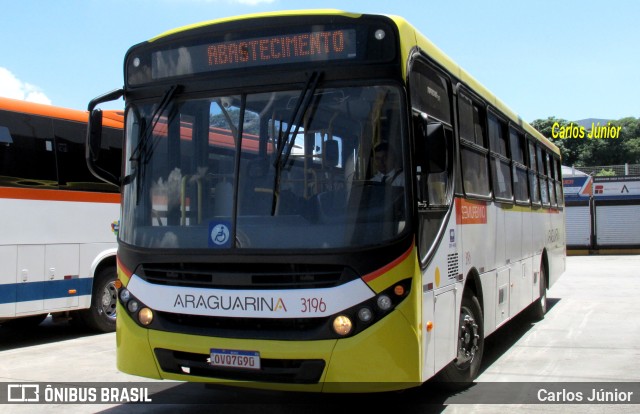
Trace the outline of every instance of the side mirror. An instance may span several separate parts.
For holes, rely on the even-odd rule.
[[[88,136],[86,150],[87,150],[86,154],[87,160],[91,159],[91,163],[95,163],[99,160],[99,156],[102,140],[102,123],[103,115],[101,109],[94,109],[89,113]]]
[[[105,168],[101,168],[99,164],[102,141],[103,114],[101,110],[95,108],[98,104],[118,99],[122,97],[124,92],[121,88],[100,96],[90,101],[88,108],[89,114],[87,130],[87,135],[85,145],[85,156],[88,168],[93,175],[102,180],[113,185],[120,186],[120,179],[109,172]]]

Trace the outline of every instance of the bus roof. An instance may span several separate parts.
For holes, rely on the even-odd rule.
[[[527,133],[559,155],[560,153],[558,147],[524,120],[471,75],[459,66],[453,60],[403,17],[394,15],[385,15],[394,21],[400,33],[401,44],[400,45],[403,59],[405,62],[412,50],[416,45],[426,53],[435,61],[488,103],[510,119],[510,121],[517,125]],[[181,27],[167,31],[151,39],[150,42],[178,33],[211,25],[241,20],[285,16],[308,15],[333,15],[357,18],[364,14],[344,11],[336,9],[309,9],[307,10],[290,10],[249,14],[234,16],[201,22]],[[406,71],[405,66],[402,71]]]
[[[0,110],[4,110],[14,112],[44,116],[52,118],[62,119],[86,123],[88,122],[88,112],[86,111],[72,109],[43,104],[8,98],[0,97]],[[103,115],[105,121],[103,125],[116,128],[123,128],[124,120],[123,111],[113,110],[104,110]]]

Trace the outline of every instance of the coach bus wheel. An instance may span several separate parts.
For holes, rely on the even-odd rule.
[[[459,334],[457,342],[457,357],[442,370],[438,375],[438,380],[442,382],[445,387],[454,390],[465,388],[471,384],[477,376],[479,371],[484,349],[484,338],[483,319],[481,307],[477,298],[471,294],[466,293],[463,297],[460,311]]]
[[[116,274],[116,269],[113,267],[106,267],[95,275],[92,291],[91,307],[81,312],[81,318],[83,323],[90,329],[104,332],[111,332],[115,330],[116,314],[117,290],[115,286]]]
[[[547,311],[547,290],[546,275],[544,265],[541,265],[540,269],[539,278],[539,297],[532,305],[530,312],[532,319],[538,321],[543,320]]]

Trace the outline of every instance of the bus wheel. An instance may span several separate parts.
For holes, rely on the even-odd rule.
[[[117,291],[115,285],[116,275],[116,271],[115,267],[106,267],[95,275],[92,291],[91,305],[88,309],[81,311],[80,316],[83,324],[92,330],[107,332],[111,332],[115,331],[116,315]]]
[[[541,265],[540,269],[539,280],[539,298],[531,305],[530,312],[531,318],[537,321],[543,320],[547,311],[547,290],[546,277],[544,265]]]
[[[483,319],[481,307],[477,298],[472,294],[465,293],[462,300],[460,313],[459,332],[457,343],[457,357],[443,369],[438,375],[438,380],[442,382],[445,387],[453,390],[457,390],[468,387],[476,378],[479,371],[484,349],[484,338]]]

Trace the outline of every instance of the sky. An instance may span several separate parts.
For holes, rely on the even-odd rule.
[[[123,86],[123,59],[128,48],[171,29],[198,22],[248,13],[294,9],[333,8],[354,12],[391,14],[403,16],[461,66],[528,122],[553,116],[571,121],[589,118],[618,119],[629,116],[640,117],[640,1],[632,0],[418,0],[167,0],[22,0],[2,2],[0,25],[0,96],[22,99],[77,109],[85,109],[92,98]],[[118,101],[108,109],[122,108],[124,102]]]

